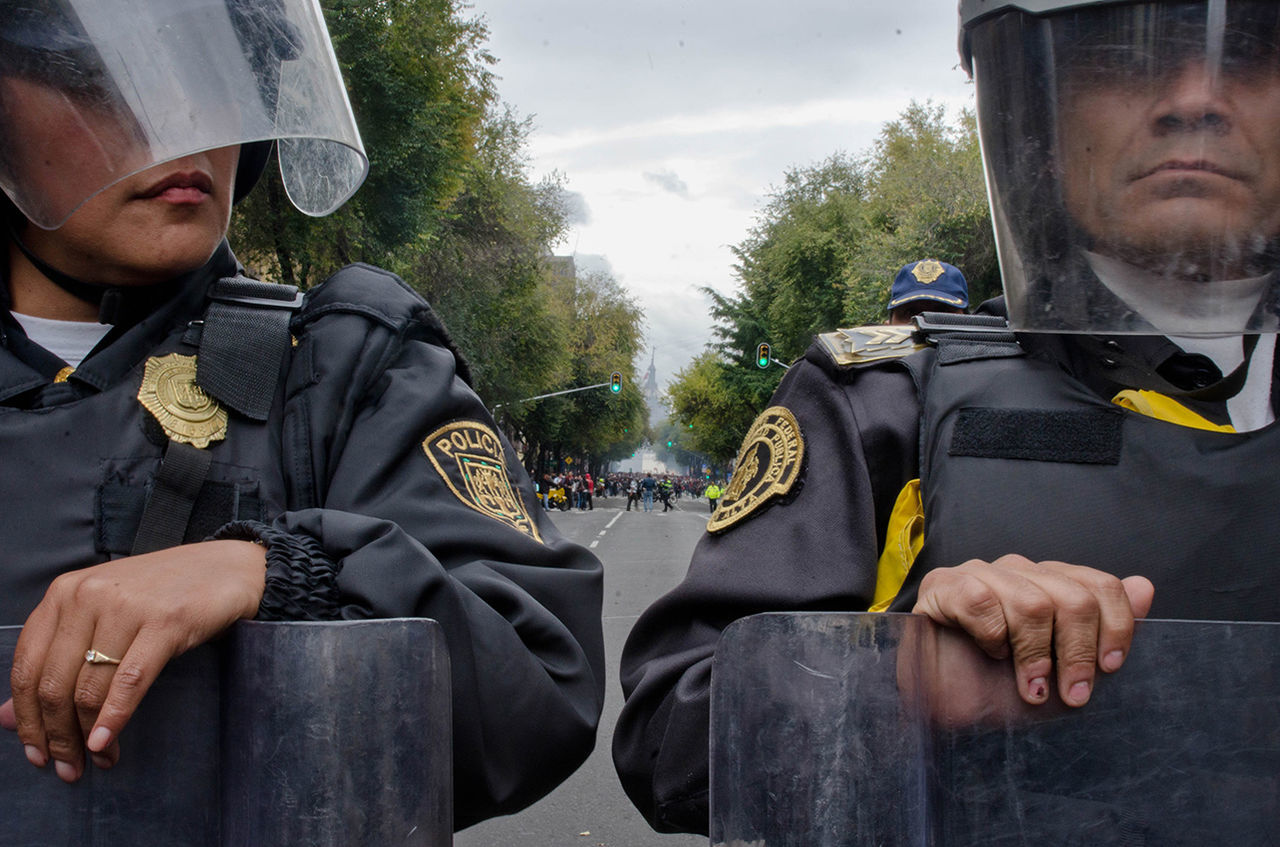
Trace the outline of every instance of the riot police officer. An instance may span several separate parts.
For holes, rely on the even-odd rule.
[[[344,269],[309,293],[245,278],[225,240],[232,202],[253,188],[277,139],[282,179],[295,206],[314,216],[335,210],[360,186],[368,166],[316,0],[160,0],[124,3],[111,0],[0,1],[0,183],[5,195],[4,263],[0,264],[0,497],[4,505],[0,624],[25,624],[14,658],[11,701],[0,706],[0,723],[15,730],[31,762],[75,782],[88,764],[111,767],[131,713],[167,660],[241,619],[316,620],[411,616],[440,620],[451,655],[456,826],[520,808],[558,784],[590,751],[603,696],[599,561],[563,539],[537,508],[529,480],[467,381],[467,371],[428,305],[393,275],[363,265]]]
[[[1005,295],[977,317],[928,315],[914,328],[874,327],[824,334],[789,373],[744,440],[735,474],[681,585],[642,615],[623,656],[622,683],[629,697],[615,735],[614,756],[628,793],[656,828],[707,832],[707,694],[716,637],[735,618],[770,610],[913,610],[968,633],[992,656],[1011,657],[1019,693],[1027,703],[1087,703],[1097,672],[1116,672],[1125,661],[1137,616],[1277,621],[1280,609],[1274,565],[1280,546],[1272,515],[1280,486],[1272,470],[1280,445],[1275,419],[1276,272],[1280,246],[1280,5],[1246,1],[1089,3],[962,0],[962,59],[973,76]]]

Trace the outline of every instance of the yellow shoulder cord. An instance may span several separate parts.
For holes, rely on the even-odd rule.
[[[1120,392],[1111,400],[1114,404],[1152,418],[1186,427],[1209,431],[1232,433],[1236,432],[1233,426],[1215,424],[1172,398],[1154,391],[1129,389]]]
[[[924,518],[919,479],[913,479],[904,486],[897,498],[889,519],[884,547],[878,562],[876,583],[871,612],[882,612],[886,610],[903,585],[910,569],[923,544],[924,536]]]

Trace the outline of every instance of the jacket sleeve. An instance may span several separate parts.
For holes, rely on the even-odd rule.
[[[297,344],[286,387],[283,426],[287,482],[299,507],[278,516],[272,529],[312,540],[335,565],[340,616],[348,618],[413,616],[437,619],[445,630],[452,671],[455,828],[525,807],[565,779],[590,753],[603,700],[604,668],[601,616],[602,568],[593,554],[561,537],[537,504],[529,478],[478,397],[462,379],[447,335],[426,304],[397,278],[373,268],[355,266],[314,291],[293,329]]]
[[[627,641],[621,663],[621,682],[627,699],[612,741],[615,764],[628,795],[656,830],[709,833],[708,781],[709,713],[712,658],[720,634],[734,619],[769,611],[866,610],[873,595],[877,560],[889,513],[899,490],[915,468],[918,409],[913,382],[904,370],[879,369],[856,373],[823,367],[806,358],[790,370],[769,404],[789,409],[799,425],[805,455],[799,479],[785,496],[754,507],[740,520],[717,533],[704,535],[696,548],[685,580],[641,615]],[[732,507],[733,485],[725,491],[720,508]]]

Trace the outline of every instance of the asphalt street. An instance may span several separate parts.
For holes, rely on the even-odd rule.
[[[595,749],[586,763],[565,783],[550,795],[519,814],[484,822],[454,835],[455,847],[504,847],[511,844],[532,847],[682,847],[708,844],[705,838],[683,835],[664,835],[653,832],[626,798],[616,776],[609,753],[613,728],[623,701],[617,675],[622,646],[640,612],[684,577],[692,551],[708,519],[707,500],[675,500],[675,511],[663,513],[659,502],[652,513],[625,510],[625,497],[596,499],[594,511],[555,512],[552,518],[565,536],[592,549],[604,564],[603,627],[608,674],[605,705]]]

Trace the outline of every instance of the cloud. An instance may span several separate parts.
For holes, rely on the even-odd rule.
[[[685,199],[689,199],[689,192],[688,185],[675,173],[669,170],[658,172],[643,172],[643,178],[664,190]]]
[[[536,134],[529,142],[534,157],[555,155],[591,147],[609,148],[630,142],[670,138],[692,138],[712,136],[754,137],[782,130],[839,127],[879,126],[883,121],[897,116],[910,99],[892,95],[836,98],[663,116],[651,120],[607,126],[581,127],[558,133],[547,131]],[[942,95],[931,99],[956,111],[968,102],[968,96]]]

